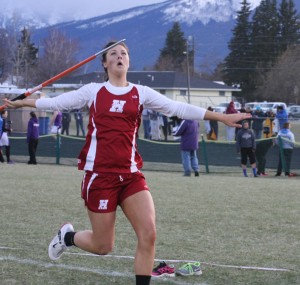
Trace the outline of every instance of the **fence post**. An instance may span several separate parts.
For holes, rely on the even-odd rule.
[[[206,170],[206,173],[209,173],[208,161],[207,156],[206,146],[206,142],[205,142],[203,134],[201,134],[201,139],[202,149],[202,153],[205,166]]]
[[[56,164],[60,164],[60,153],[61,139],[59,131],[59,129],[57,130],[56,141]]]
[[[279,146],[280,156],[282,165],[282,169],[285,173],[286,171],[286,163],[284,155],[283,148],[282,138],[279,136],[278,135],[278,140]]]

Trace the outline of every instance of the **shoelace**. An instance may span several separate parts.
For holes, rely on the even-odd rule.
[[[189,270],[187,271],[190,273],[192,273],[194,269],[193,268],[193,264],[194,266],[198,266],[201,265],[197,263],[191,264],[193,263],[188,263],[184,265],[180,268],[183,269]]]

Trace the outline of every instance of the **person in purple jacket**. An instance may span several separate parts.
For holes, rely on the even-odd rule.
[[[193,169],[195,176],[199,176],[199,167],[197,153],[198,148],[199,126],[199,122],[195,120],[182,120],[178,128],[173,131],[173,136],[181,136],[180,143],[182,161],[184,172],[184,176],[190,176]]]
[[[54,111],[52,117],[50,121],[50,133],[53,134],[61,133],[62,121],[62,112],[60,111]]]
[[[36,159],[36,152],[38,144],[39,136],[39,123],[36,115],[35,112],[31,111],[30,113],[30,117],[31,117],[28,123],[27,133],[27,137],[28,149],[30,158],[28,162],[28,164],[32,164],[36,165],[37,164]]]

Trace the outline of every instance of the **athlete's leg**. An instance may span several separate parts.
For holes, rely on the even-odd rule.
[[[104,255],[108,253],[112,250],[114,246],[115,234],[115,226],[116,212],[106,213],[98,213],[92,212],[88,210],[88,213],[92,228],[92,230],[88,230],[76,232],[74,238],[74,242],[76,246],[83,250],[93,253],[97,254]]]
[[[154,263],[155,249],[156,230],[155,221],[155,210],[153,200],[151,195],[149,191],[145,190],[137,193],[127,198],[122,202],[121,206],[124,213],[132,225],[137,235],[138,241],[135,257],[135,263],[134,263],[136,275],[145,275],[149,276],[151,275]]]

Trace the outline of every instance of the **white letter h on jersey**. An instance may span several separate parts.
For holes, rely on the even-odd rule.
[[[109,111],[112,112],[116,112],[121,113],[123,112],[123,108],[126,102],[127,101],[119,100],[113,100],[112,106],[111,107]]]

